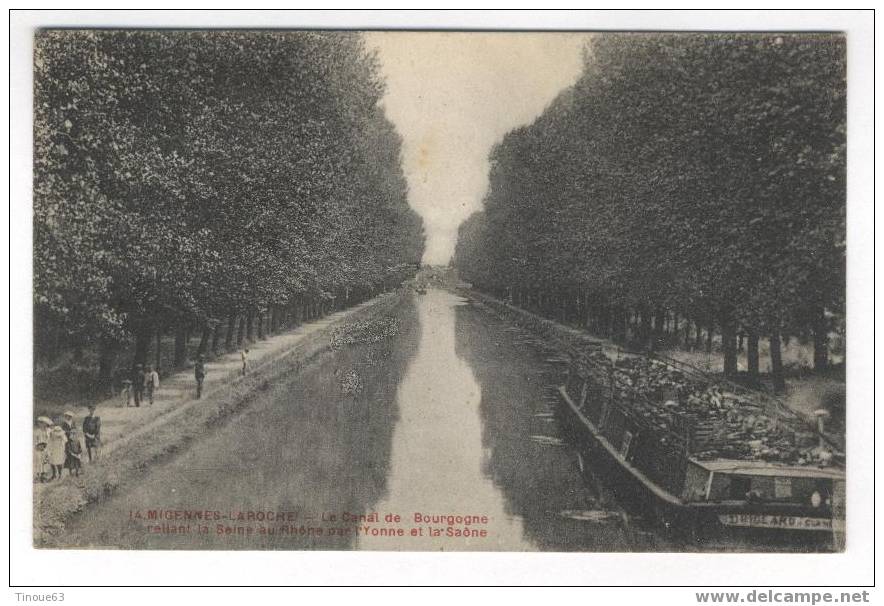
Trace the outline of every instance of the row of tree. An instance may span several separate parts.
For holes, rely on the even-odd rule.
[[[614,337],[635,336],[653,348],[666,330],[699,342],[701,329],[720,333],[726,376],[737,372],[737,334],[747,337],[749,374],[758,376],[758,339],[769,338],[774,383],[783,388],[781,340],[786,334],[813,338],[816,367],[826,367],[828,334],[845,307],[845,171],[846,120],[845,41],[840,35],[738,34],[605,34],[596,36],[586,49],[583,73],[575,85],[562,93],[533,124],[512,131],[492,150],[490,182],[483,210],[462,224],[454,261],[463,277],[480,288],[546,314],[587,325]]]
[[[35,38],[34,191],[34,277],[36,356],[50,356],[68,346],[93,345],[101,349],[101,375],[109,379],[118,350],[134,341],[134,362],[144,363],[152,338],[173,332],[182,344],[189,330],[202,335],[200,350],[238,340],[361,299],[398,283],[415,272],[424,248],[423,223],[406,203],[407,187],[400,165],[400,138],[377,105],[384,90],[376,59],[355,32],[40,31]],[[183,346],[176,349],[176,363],[183,363]]]

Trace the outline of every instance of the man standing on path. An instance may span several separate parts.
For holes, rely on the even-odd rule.
[[[250,349],[246,348],[241,351],[242,367],[242,374],[244,377],[247,373],[249,364],[249,350]]]
[[[134,402],[136,407],[140,407],[145,384],[145,373],[141,364],[136,364],[132,377],[132,387],[134,395]]]
[[[159,388],[160,382],[158,372],[150,365],[148,365],[145,375],[144,385],[150,405],[154,405],[154,391]]]
[[[205,367],[202,355],[198,355],[194,367],[194,372],[197,388],[196,395],[197,399],[201,398],[203,383],[205,376]]]

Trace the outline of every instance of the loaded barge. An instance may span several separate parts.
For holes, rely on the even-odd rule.
[[[728,384],[651,357],[630,355],[613,360],[600,350],[564,359],[559,391],[565,429],[582,454],[591,460],[594,469],[604,468],[605,484],[630,503],[638,503],[663,526],[700,542],[717,537],[738,535],[767,542],[824,543],[834,550],[844,549],[845,489],[844,455],[821,434],[775,399]]]

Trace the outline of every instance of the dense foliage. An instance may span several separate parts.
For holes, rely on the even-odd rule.
[[[224,324],[229,345],[235,332],[271,329],[294,316],[364,297],[413,274],[423,249],[422,223],[406,202],[407,186],[400,167],[400,138],[377,104],[384,90],[374,55],[366,51],[358,33],[253,32],[43,31],[35,37],[34,223],[36,340],[38,356],[66,344],[102,344],[105,354],[134,339],[138,360],[157,331],[202,331],[205,349],[213,330],[216,347]]]
[[[781,382],[780,335],[814,335],[816,366],[826,365],[826,340],[833,318],[843,316],[845,289],[845,45],[839,35],[604,34],[595,37],[587,50],[583,75],[532,124],[509,133],[492,153],[490,183],[484,209],[461,226],[455,261],[462,276],[479,287],[525,306],[620,337],[636,325],[639,338],[652,346],[665,327],[699,327],[721,332],[727,375],[736,373],[736,334],[748,335],[750,373],[758,374],[758,336],[770,337],[773,369]]]

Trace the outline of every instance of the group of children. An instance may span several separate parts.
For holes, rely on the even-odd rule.
[[[81,440],[81,434],[76,425],[73,412],[67,410],[63,415],[63,421],[57,425],[48,417],[42,416],[37,419],[38,426],[35,437],[35,467],[38,471],[38,480],[44,482],[61,479],[64,467],[68,469],[70,475],[79,476],[83,466],[83,456],[84,444]],[[89,462],[99,458],[101,442],[101,418],[95,415],[95,405],[90,405],[82,423],[82,434],[84,438],[86,454]]]
[[[38,479],[42,482],[50,481],[61,478],[63,469],[67,467],[70,475],[79,476],[83,466],[82,458],[84,446],[74,420],[74,412],[66,411],[60,424],[55,425],[50,418],[42,416],[37,419],[38,426],[35,439],[35,466],[38,470]],[[139,406],[144,398],[153,405],[154,393],[159,387],[160,382],[158,373],[150,366],[135,365],[131,379],[124,380],[122,394],[123,406]],[[100,417],[95,415],[96,406],[90,403],[87,416],[82,421],[82,430],[88,462],[99,458],[101,443],[100,433],[101,425]],[[197,398],[201,398],[203,382],[206,374],[203,356],[199,355],[194,366],[194,372],[197,385]],[[241,352],[242,376],[249,372],[249,350],[244,348]]]

